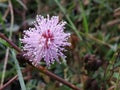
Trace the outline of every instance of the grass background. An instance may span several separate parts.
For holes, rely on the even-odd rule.
[[[62,60],[61,64],[56,63],[49,68],[50,71],[54,73],[68,81],[74,84],[83,90],[120,90],[120,62],[120,32],[120,0],[0,0],[0,32],[2,32],[18,46],[22,48],[21,44],[19,40],[22,36],[23,30],[25,30],[32,26],[32,22],[34,21],[37,14],[45,16],[48,14],[51,16],[55,15],[59,16],[61,20],[67,21],[65,32],[71,32],[71,37],[69,40],[72,44],[65,53],[66,57],[67,56],[66,60]],[[8,90],[47,90],[71,90],[71,89],[55,80],[54,80],[43,74],[33,69],[27,72],[22,74],[21,70],[28,66],[22,64],[16,60],[15,55],[17,54],[4,40],[0,39],[0,71],[1,69],[0,75],[1,85],[10,80],[14,76],[18,73],[19,79],[14,82],[5,89]]]

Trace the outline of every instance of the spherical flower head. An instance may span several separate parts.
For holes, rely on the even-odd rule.
[[[70,43],[68,43],[68,39],[70,36],[70,34],[68,33],[64,33],[65,26],[66,22],[62,21],[59,22],[59,17],[57,16],[53,16],[50,18],[48,14],[46,19],[45,17],[44,17],[40,15],[37,15],[36,20],[34,23],[34,28],[29,28],[29,30],[25,30],[24,32],[24,36],[22,40],[21,38],[21,42],[24,44],[23,49],[26,53],[25,52],[24,56],[28,56],[29,57],[31,62],[33,63],[31,64],[38,65],[42,59],[45,61],[48,66],[50,66],[51,63],[54,63],[55,60],[59,62],[59,57],[63,58],[64,59],[65,59],[65,55],[61,52],[65,51],[64,47],[66,46],[70,46]]]

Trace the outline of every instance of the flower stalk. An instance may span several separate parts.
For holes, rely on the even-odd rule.
[[[81,90],[78,88],[74,85],[68,82],[54,74],[49,71],[43,67],[38,65],[36,66],[35,66],[31,64],[32,66],[43,73],[56,80],[64,84],[65,85],[66,85],[74,90]],[[22,53],[23,51],[18,47],[10,40],[6,37],[5,36],[4,34],[0,33],[0,38],[4,39],[7,43],[8,41],[8,44],[14,48],[17,52]],[[28,60],[24,61],[27,62],[29,65],[30,63],[30,61]],[[3,84],[3,86],[4,86],[4,85]]]

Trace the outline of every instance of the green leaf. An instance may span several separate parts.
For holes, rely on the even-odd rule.
[[[8,47],[9,45],[6,41],[0,38],[0,43]]]
[[[26,90],[25,84],[23,78],[21,70],[18,62],[16,58],[16,55],[14,51],[15,50],[11,50],[13,58],[15,65],[18,75],[18,77],[21,87],[22,90]]]

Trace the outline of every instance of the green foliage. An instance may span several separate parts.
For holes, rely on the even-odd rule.
[[[11,19],[11,12],[9,8],[9,4],[8,0],[0,0],[0,32],[4,33],[8,37],[17,45],[20,47],[22,47],[19,39],[22,38],[23,30],[27,30],[29,26],[32,27],[31,23],[32,23],[36,16],[36,14],[47,15],[47,14],[60,16],[60,20],[64,20],[68,22],[67,23],[65,31],[71,33],[71,37],[69,41],[72,45],[69,47],[65,47],[69,50],[64,54],[67,56],[66,60],[61,60],[61,64],[55,63],[47,69],[53,73],[63,78],[69,82],[74,84],[80,88],[84,90],[107,90],[113,87],[113,90],[119,90],[120,76],[120,19],[120,0],[11,0],[13,8],[14,14],[14,21],[12,26]],[[9,53],[7,64],[7,67],[5,72],[4,83],[10,80],[14,75],[18,74],[19,78],[20,86],[16,79],[17,86],[16,90],[23,87],[23,90],[71,90],[70,88],[45,75],[34,70],[28,71],[23,74],[21,73],[21,69],[25,69],[29,65],[23,65],[20,60],[20,66],[17,61],[15,64],[16,59],[15,55],[18,54],[12,50]],[[4,65],[4,60],[6,53],[6,49],[12,47],[8,43],[0,38],[0,64],[1,62],[0,68],[1,72],[0,73],[0,81],[2,78],[2,73]],[[12,86],[15,83],[11,83],[11,87],[10,89],[13,90]],[[46,67],[44,63],[41,63],[41,65]],[[88,54],[91,55],[85,59]],[[7,15],[8,8],[9,10]],[[11,36],[10,34],[11,31]],[[17,72],[16,70],[17,67]]]

